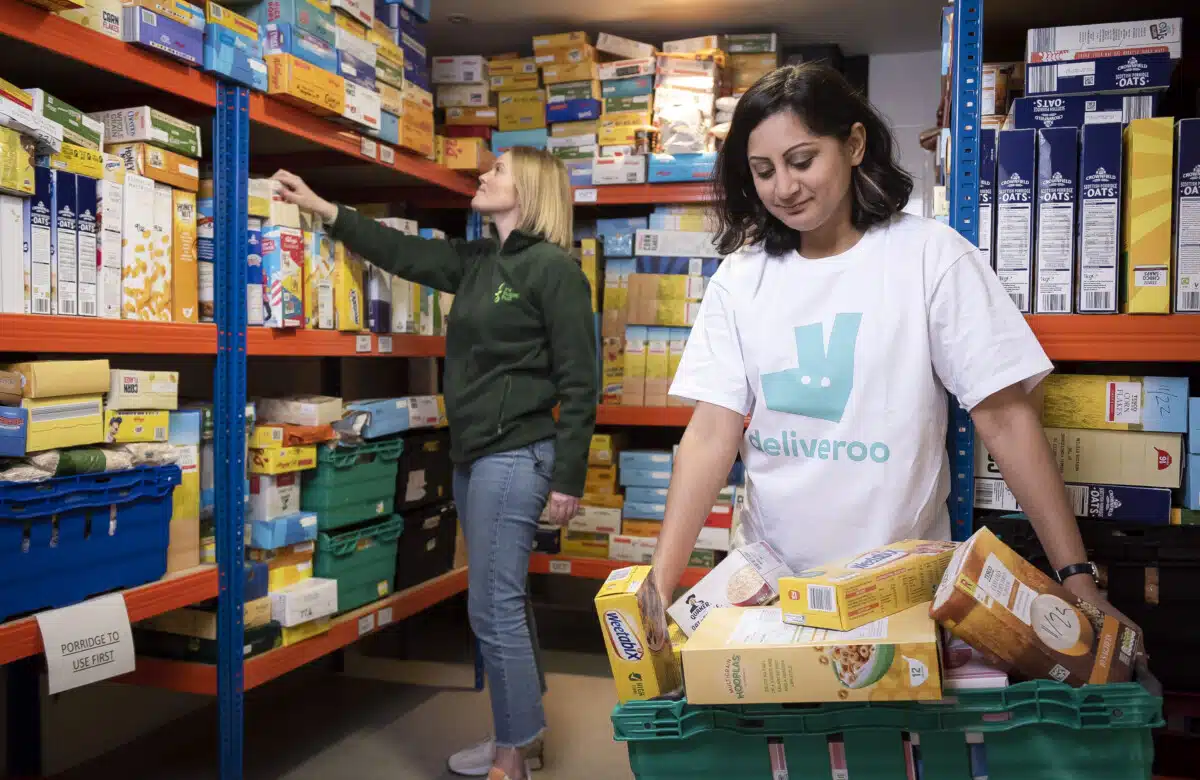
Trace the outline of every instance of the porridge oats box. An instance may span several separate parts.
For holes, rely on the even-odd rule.
[[[682,682],[678,653],[673,649],[686,641],[671,633],[666,636],[653,636],[643,616],[647,597],[651,595],[648,580],[650,566],[632,566],[612,571],[596,596],[595,601],[620,702],[649,699],[677,690]]]
[[[713,609],[724,607],[749,607],[769,604],[778,597],[781,577],[789,576],[793,573],[779,555],[766,543],[756,542],[731,551],[728,556],[667,610],[669,617],[679,625],[685,635],[691,636]]]
[[[935,596],[930,615],[963,641],[1006,662],[1022,675],[1033,678],[1050,678],[1077,687],[1084,685],[1125,682],[1130,680],[1141,639],[1139,629],[1078,599],[1064,587],[1048,578],[984,528],[958,547]]]
[[[928,602],[846,632],[785,624],[780,607],[714,609],[699,629],[690,637],[681,652],[689,705],[937,700],[942,697],[938,628],[929,615]]]
[[[797,625],[846,631],[931,600],[951,558],[955,543],[942,541],[904,540],[861,553],[852,558],[817,567],[780,580],[780,599],[785,621]]]

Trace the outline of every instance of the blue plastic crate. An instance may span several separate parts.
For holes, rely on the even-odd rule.
[[[182,479],[178,465],[137,468],[129,471],[63,477],[36,483],[0,483],[0,620],[25,612],[65,606],[106,591],[130,587],[157,580],[165,574],[173,489]]]

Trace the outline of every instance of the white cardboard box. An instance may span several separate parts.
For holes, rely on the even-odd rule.
[[[487,74],[486,61],[484,57],[473,55],[465,56],[443,56],[433,57],[431,65],[431,81],[435,84],[486,84]]]
[[[695,549],[723,551],[729,551],[730,547],[730,529],[704,526],[706,527],[702,527],[695,544]]]
[[[440,420],[440,415],[436,396],[427,395],[423,396],[412,396],[408,398],[409,414],[409,429],[436,427]]]
[[[760,541],[734,550],[681,598],[669,607],[668,613],[686,635],[691,636],[712,609],[736,606],[759,606],[769,604],[778,598],[780,577],[793,575],[790,568],[770,546]]]
[[[344,93],[345,101],[343,117],[357,125],[378,131],[381,127],[381,97],[379,93],[347,80],[344,83]]]
[[[581,505],[575,516],[568,521],[568,530],[594,533],[611,534],[619,534],[621,530],[622,510],[618,509],[587,506]]]
[[[635,254],[642,256],[687,257],[698,257],[719,258],[720,255],[713,243],[715,237],[713,233],[698,232],[654,230],[638,229],[636,233]]]
[[[593,162],[592,183],[597,185],[646,183],[646,167],[647,157],[643,155],[625,155],[613,157],[596,157]]]
[[[26,313],[27,299],[24,276],[24,245],[23,224],[24,198],[7,195],[0,195],[0,313],[20,314]]]
[[[322,578],[308,578],[292,586],[270,594],[272,607],[272,620],[278,622],[284,627],[291,627],[337,613],[337,580]]]
[[[467,107],[477,108],[489,106],[490,92],[488,85],[466,84],[441,84],[436,91],[436,104],[438,108]]]
[[[312,426],[331,424],[341,419],[343,412],[342,398],[317,395],[297,395],[283,398],[265,398],[258,401],[258,419],[264,422]]]
[[[656,70],[656,60],[654,54],[650,53],[636,58],[627,59],[614,62],[600,64],[598,68],[598,78],[603,81],[654,75]]]
[[[110,386],[106,402],[106,408],[112,410],[174,410],[178,408],[178,394],[179,378],[177,372],[110,369]]]
[[[642,43],[607,33],[600,33],[595,46],[596,50],[626,58],[653,58],[657,52],[656,47],[650,44]]]
[[[612,535],[610,539],[610,558],[613,560],[646,565],[650,564],[657,544],[657,539],[622,535]]]
[[[250,519],[256,522],[265,522],[301,511],[300,506],[301,493],[299,473],[292,473],[273,475],[250,474]]]

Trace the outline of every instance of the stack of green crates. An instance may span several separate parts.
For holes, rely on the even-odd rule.
[[[1161,690],[1151,677],[1145,685],[1134,683],[1073,687],[1050,681],[1025,682],[1002,689],[960,691],[939,702],[893,702],[830,704],[695,706],[679,700],[634,701],[617,706],[612,716],[616,740],[628,743],[630,764],[637,780],[715,780],[719,778],[830,777],[830,738],[843,742],[846,774],[853,780],[901,780],[914,775],[906,767],[904,737],[918,744],[916,775],[924,780],[971,780],[983,775],[990,780],[1150,780],[1153,756],[1152,729],[1163,725]]]
[[[317,468],[303,473],[301,504],[303,510],[318,513],[318,528],[323,531],[341,528],[390,514],[393,509],[399,460],[403,447],[402,439],[387,439],[352,447],[318,448]]]
[[[398,539],[403,529],[403,519],[393,513],[398,465],[404,442],[399,439],[387,439],[351,447],[319,448],[316,468],[303,475],[301,502],[302,509],[317,513],[319,531],[314,566],[314,575],[338,581],[338,611],[352,610],[390,594],[394,587]]]
[[[398,541],[404,526],[403,518],[398,515],[335,533],[319,532],[314,567],[314,576],[336,580],[338,585],[338,607],[341,612],[355,609],[389,595],[392,591],[395,579]]]

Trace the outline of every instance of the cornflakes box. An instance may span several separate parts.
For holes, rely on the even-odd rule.
[[[778,597],[780,578],[792,574],[791,570],[775,550],[765,543],[757,542],[731,551],[725,559],[668,609],[668,614],[680,627],[685,635],[691,636],[714,609],[735,606],[749,607],[769,604]],[[626,527],[627,534],[632,532]]]
[[[930,601],[950,561],[955,546],[953,542],[905,540],[862,553],[852,557],[780,579],[780,599],[785,621],[793,624],[846,631],[906,609],[918,603]]]
[[[647,579],[650,573],[650,566],[632,566],[611,572],[595,599],[597,613],[600,620],[620,702],[649,699],[671,692],[683,684],[677,657],[673,651],[673,638],[669,635],[659,637],[644,617],[652,594]]]
[[[942,698],[939,633],[926,602],[844,633],[785,623],[780,607],[715,609],[681,649],[689,704],[707,705],[728,704],[937,700]]]
[[[156,281],[155,274],[161,274],[158,264],[153,261],[154,237],[153,224],[155,200],[155,185],[153,181],[137,174],[126,173],[123,196],[122,253],[121,265],[122,285],[122,319],[141,320],[147,321],[156,319],[157,304],[151,301]]]

